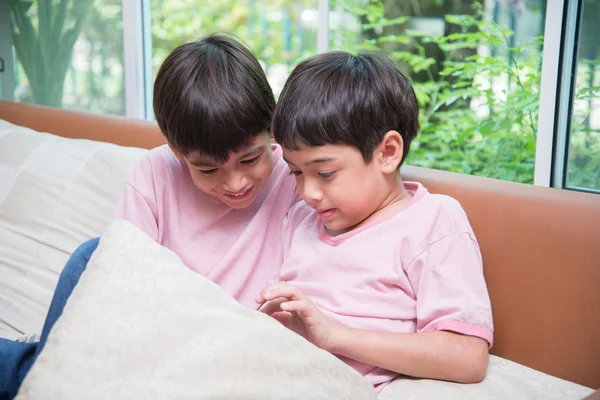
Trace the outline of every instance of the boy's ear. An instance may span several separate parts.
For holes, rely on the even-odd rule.
[[[395,173],[400,165],[403,155],[403,138],[397,131],[393,130],[387,132],[379,145],[375,150],[375,155],[380,163],[382,172],[386,174]]]
[[[167,143],[171,151],[173,152],[177,159],[178,159],[183,162],[185,162],[185,159],[181,153],[172,147],[170,143]]]

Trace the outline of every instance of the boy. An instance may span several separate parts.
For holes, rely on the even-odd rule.
[[[254,298],[281,264],[280,232],[282,221],[290,207],[297,199],[294,183],[279,146],[273,146],[270,141],[270,128],[275,105],[274,96],[262,68],[250,50],[237,41],[225,35],[216,34],[178,47],[164,61],[155,80],[154,110],[159,127],[167,139],[168,145],[151,150],[134,170],[126,185],[116,213],[117,218],[128,220],[143,230],[154,240],[177,253],[189,268],[208,277],[245,306],[257,308]],[[38,354],[98,243],[97,237],[81,245],[73,254],[60,276],[39,343],[20,343],[0,338],[0,355],[3,361],[0,371],[0,399],[13,397]]]
[[[342,52],[333,52],[313,57],[299,64],[291,74],[281,94],[273,124],[275,138],[283,147],[284,157],[296,179],[298,189],[303,201],[291,208],[284,227],[286,248],[279,283],[266,287],[257,298],[258,303],[268,303],[261,309],[321,348],[335,354],[364,375],[379,389],[400,374],[469,383],[482,381],[487,367],[488,349],[493,341],[491,307],[483,275],[480,250],[464,211],[455,200],[446,196],[429,194],[420,183],[402,181],[399,170],[418,131],[418,103],[410,83],[386,56],[366,53],[355,56]]]
[[[270,128],[275,105],[274,97],[260,64],[248,49],[227,36],[213,35],[195,43],[184,44],[173,51],[162,64],[155,81],[154,110],[158,123],[169,144],[152,150],[134,171],[127,184],[117,211],[117,218],[128,220],[143,230],[154,240],[177,253],[188,267],[212,280],[244,305],[256,309],[255,297],[281,262],[280,235],[281,222],[292,204],[297,201],[294,186],[280,148],[271,144]]]

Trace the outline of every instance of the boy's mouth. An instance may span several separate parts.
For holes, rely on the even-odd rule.
[[[246,189],[242,191],[235,193],[223,193],[227,198],[233,201],[241,201],[247,199],[252,193],[254,188],[253,186],[251,187]]]
[[[326,220],[331,218],[333,215],[335,211],[334,207],[329,209],[317,210],[318,217],[322,220]]]

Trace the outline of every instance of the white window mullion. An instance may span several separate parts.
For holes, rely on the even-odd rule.
[[[318,0],[317,33],[317,53],[327,52],[329,48],[329,0]]]
[[[548,0],[545,26],[539,113],[536,152],[534,181],[535,185],[564,188],[566,167],[568,162],[567,155],[568,138],[570,133],[571,109],[573,98],[573,87],[574,81],[577,34],[578,33],[580,0]]]
[[[125,100],[126,117],[145,118],[146,114],[144,72],[144,49],[142,0],[122,0],[124,56]]]
[[[548,0],[547,4],[544,37],[541,80],[538,122],[538,129],[536,141],[534,184],[547,187],[551,185],[555,121],[555,114],[558,110],[557,103],[560,55],[561,49],[561,29],[556,28],[562,26],[564,4],[564,0]]]
[[[580,17],[579,9],[583,0],[570,0],[565,8],[566,15],[562,18],[564,22],[563,27],[562,54],[558,80],[557,101],[558,110],[555,111],[556,115],[554,153],[552,169],[552,175],[550,184],[552,187],[565,188],[568,159],[567,158],[572,115],[572,106],[574,103],[574,89],[576,70],[576,55]]]
[[[142,28],[143,34],[142,38],[143,42],[143,49],[144,89],[145,117],[150,120],[154,119],[153,106],[153,77],[152,54],[152,37],[150,11],[150,0],[142,0]]]

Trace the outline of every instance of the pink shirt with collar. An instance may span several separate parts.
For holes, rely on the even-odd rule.
[[[298,200],[294,177],[289,175],[289,169],[282,157],[282,149],[278,146],[273,147],[274,166],[272,174],[260,190],[254,203],[246,209],[233,209],[196,188],[191,179],[187,165],[176,158],[168,146],[164,145],[149,151],[136,167],[127,182],[116,212],[116,218],[127,220],[139,227],[154,240],[175,252],[189,268],[205,276],[222,287],[225,291],[245,306],[256,309],[255,297],[267,284],[282,262],[281,229],[282,222],[290,207]]]
[[[493,341],[493,325],[491,307],[483,272],[482,260],[478,244],[464,211],[457,201],[447,196],[430,194],[420,183],[405,182],[405,187],[413,196],[412,201],[401,210],[357,229],[335,237],[328,234],[314,211],[303,202],[294,205],[284,223],[284,263],[280,271],[280,280],[289,282],[298,287],[332,320],[349,327],[372,330],[407,333],[445,330],[483,338],[491,345]],[[348,359],[341,358],[365,376],[374,385],[379,387],[397,377],[396,373]]]

